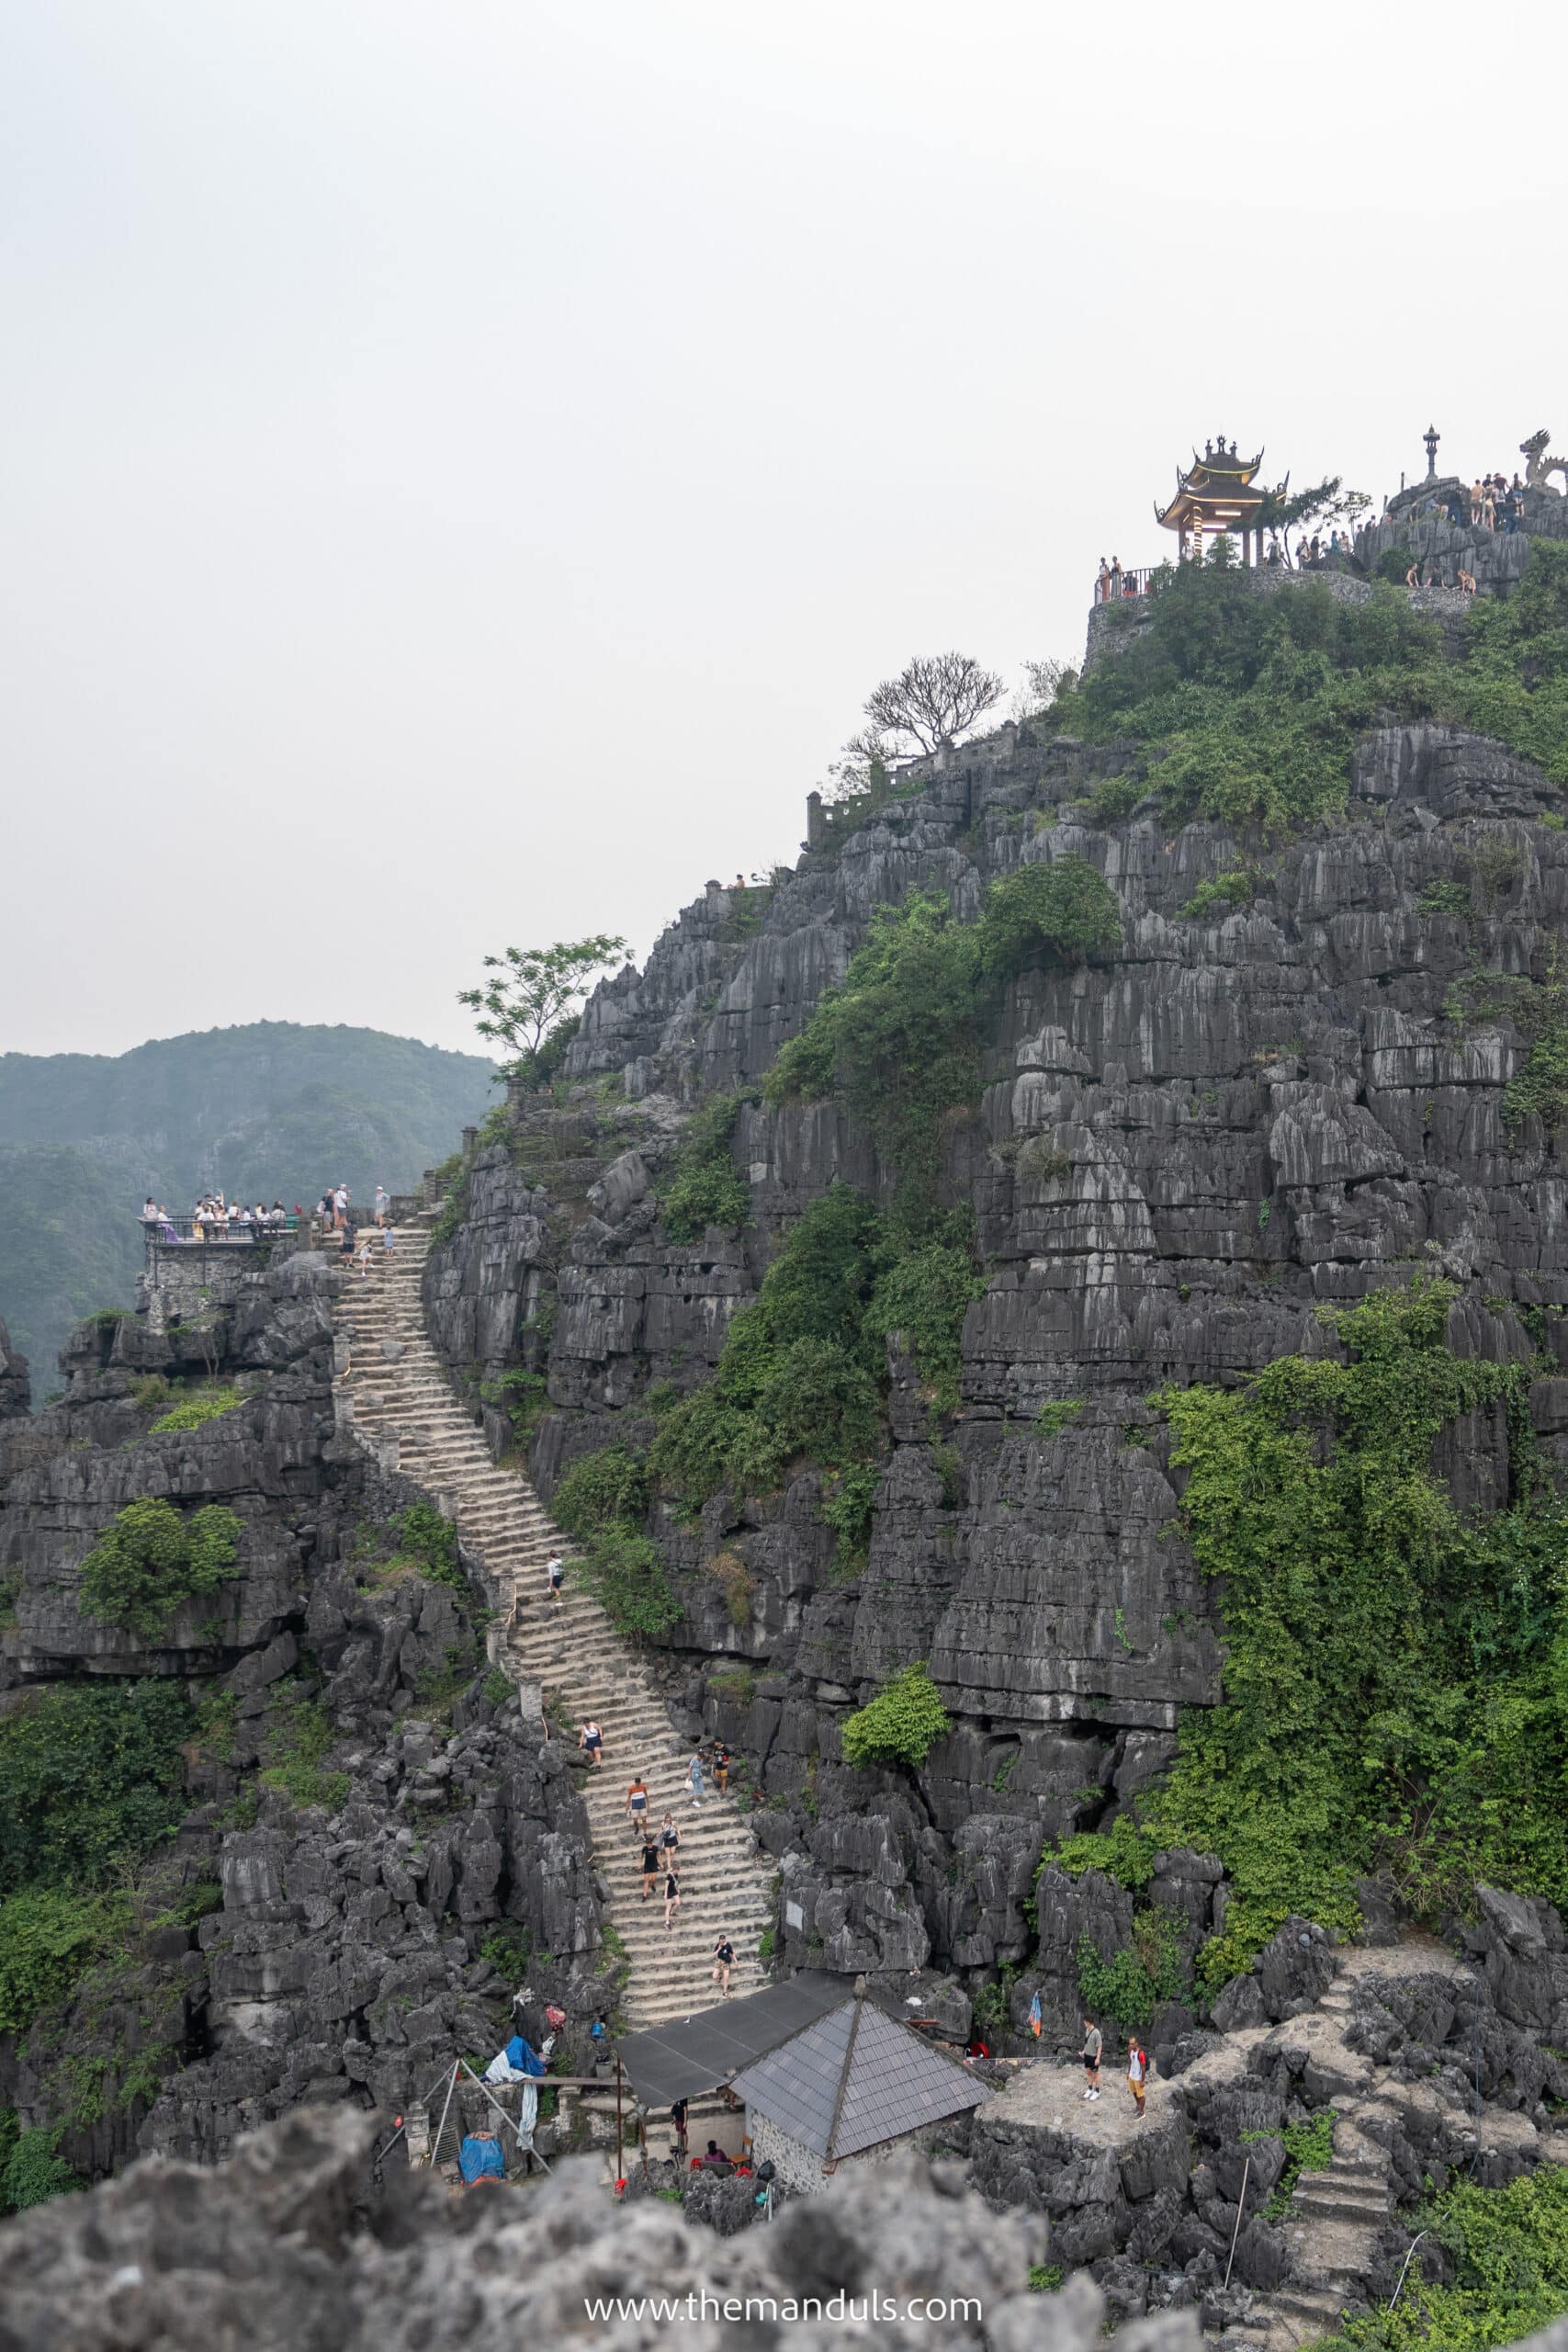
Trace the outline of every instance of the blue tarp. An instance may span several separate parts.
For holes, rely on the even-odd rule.
[[[458,2168],[466,2186],[486,2177],[504,2178],[504,2162],[500,2145],[494,2138],[468,2137],[461,2142],[458,2154]]]
[[[509,2064],[516,2072],[536,2078],[544,2077],[547,2071],[544,2060],[537,2055],[523,2037],[514,2035],[505,2047],[504,2054]]]

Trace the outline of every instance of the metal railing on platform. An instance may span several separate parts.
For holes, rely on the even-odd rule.
[[[149,1246],[195,1244],[215,1247],[223,1246],[258,1247],[268,1245],[282,1234],[295,1232],[302,1221],[290,1215],[264,1222],[185,1216],[164,1216],[141,1219]]]
[[[1166,570],[1167,566],[1151,566],[1124,571],[1113,571],[1098,576],[1095,582],[1094,601],[1097,605],[1129,599],[1156,592],[1152,586],[1156,572]]]

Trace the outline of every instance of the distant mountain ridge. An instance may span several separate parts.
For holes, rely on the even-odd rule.
[[[0,1054],[0,1310],[17,1350],[30,1358],[35,1402],[54,1386],[54,1358],[73,1321],[100,1306],[129,1305],[142,1247],[135,1215],[148,1191],[176,1214],[211,1184],[244,1200],[307,1201],[338,1180],[363,1200],[378,1182],[400,1191],[456,1147],[462,1126],[484,1114],[495,1063],[369,1029],[266,1022],[151,1041],[120,1056]]]

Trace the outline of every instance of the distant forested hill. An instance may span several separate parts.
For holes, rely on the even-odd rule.
[[[366,1029],[262,1023],[151,1042],[118,1057],[0,1055],[0,1311],[17,1350],[30,1357],[35,1403],[56,1385],[55,1356],[73,1321],[99,1306],[129,1304],[142,1247],[136,1216],[148,1191],[174,1213],[186,1213],[198,1191],[214,1184],[248,1201],[308,1202],[339,1179],[365,1201],[378,1182],[400,1191],[456,1148],[462,1125],[481,1117],[490,1101],[493,1062]]]

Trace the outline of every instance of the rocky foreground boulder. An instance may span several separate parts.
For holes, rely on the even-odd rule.
[[[1029,2291],[1030,2266],[1043,2259],[1044,2225],[1019,2215],[998,2220],[950,2174],[910,2161],[848,2175],[830,2198],[787,2208],[772,2226],[726,2239],[689,2223],[678,2207],[653,2199],[616,2207],[587,2162],[567,2163],[535,2190],[481,2189],[453,2199],[428,2175],[398,2174],[373,2195],[370,2162],[377,2120],[341,2109],[302,2111],[244,2140],[231,2160],[212,2171],[152,2159],[84,2197],[60,2199],[0,2229],[0,2341],[8,2352],[126,2352],[131,2346],[176,2352],[370,2352],[462,2343],[468,2352],[514,2352],[519,2344],[594,2343],[629,2348],[677,2341],[695,2352],[739,2341],[726,2299],[765,2298],[750,2342],[776,2340],[770,2305],[802,2352],[867,2340],[853,2316],[874,2291],[880,2300],[874,2337],[886,2347],[985,2345],[1002,2352],[1089,2352],[1100,2337],[1105,2302],[1086,2278],[1052,2296]],[[1197,2352],[1195,2314],[1161,2317],[1127,2332],[1130,2352]],[[677,2305],[670,2316],[597,2316],[592,2303],[653,2293]],[[918,2320],[904,2314],[916,2297],[967,2306]],[[788,2300],[820,2299],[823,2315],[795,2322]]]

